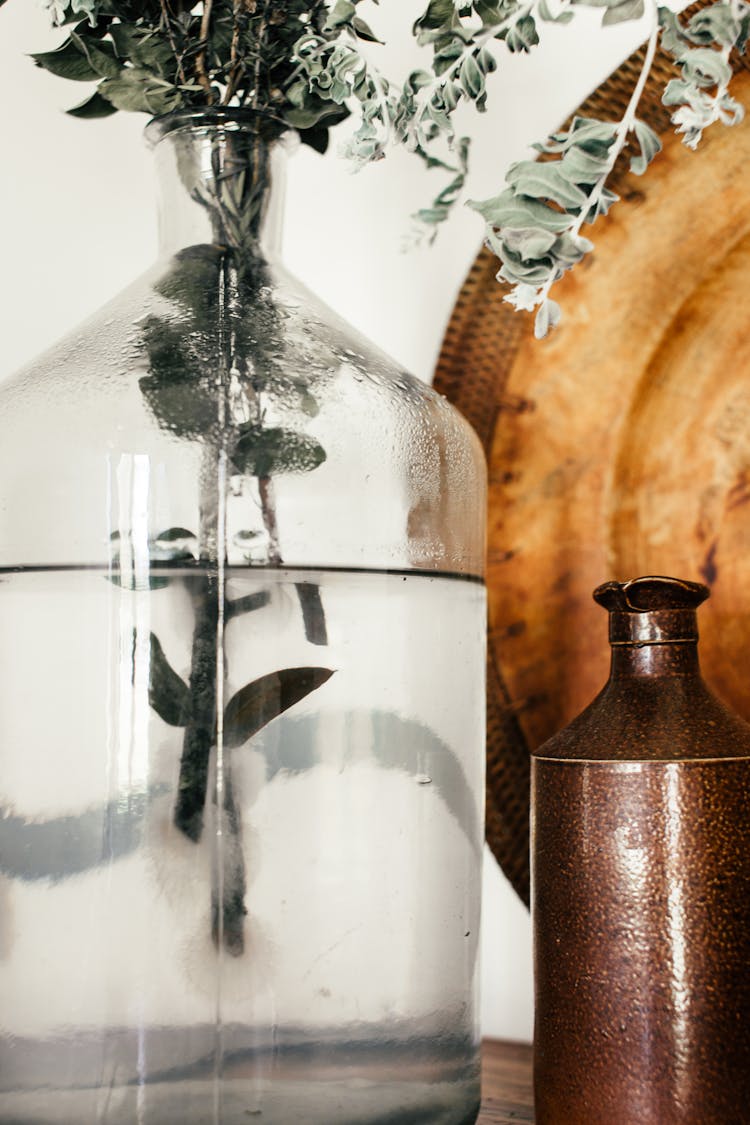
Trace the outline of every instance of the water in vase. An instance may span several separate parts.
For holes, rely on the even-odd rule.
[[[478,927],[476,886],[481,840],[484,589],[479,582],[438,574],[238,568],[219,572],[194,566],[153,568],[126,589],[115,574],[98,568],[0,572],[0,1103],[3,1125],[104,1122],[146,1125],[265,1122],[271,1125],[466,1125],[477,1117],[478,1093],[476,1011],[465,999],[474,992]]]

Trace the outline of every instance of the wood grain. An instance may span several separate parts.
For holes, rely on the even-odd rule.
[[[541,344],[531,339],[530,320],[511,311],[494,277],[498,263],[485,248],[467,277],[448,327],[434,382],[474,424],[490,460],[489,583],[491,624],[488,688],[488,843],[521,897],[528,901],[528,754],[581,710],[606,679],[608,655],[604,617],[591,600],[591,589],[602,581],[660,572],[708,582],[714,594],[701,615],[703,665],[712,688],[745,717],[750,719],[750,689],[742,672],[750,632],[750,466],[750,392],[746,375],[750,346],[746,327],[750,293],[750,122],[734,128],[712,127],[694,154],[675,137],[660,96],[674,69],[660,52],[638,111],[662,136],[665,148],[643,178],[633,176],[621,160],[611,180],[622,201],[592,231],[596,251],[554,288],[565,312],[563,325]],[[637,52],[593,93],[577,113],[614,120],[622,114],[640,70],[642,56]],[[746,105],[750,94],[749,60],[736,56],[733,89]]]
[[[476,1125],[515,1125],[534,1122],[532,1088],[532,1048],[525,1044],[486,1040],[482,1049],[482,1082],[483,1094],[482,1109]]]
[[[556,289],[567,318],[558,332],[542,344],[526,341],[520,346],[505,392],[528,408],[500,414],[492,442],[489,546],[492,644],[499,648],[504,679],[530,746],[536,747],[587,705],[607,676],[606,616],[591,602],[591,590],[602,581],[652,573],[707,581],[714,597],[701,612],[704,662],[711,685],[732,705],[750,717],[750,691],[737,659],[746,647],[750,603],[749,528],[746,503],[750,496],[750,334],[750,189],[746,173],[750,152],[750,124],[709,133],[703,153],[693,154],[673,136],[643,182],[629,176],[621,193],[626,197],[599,230],[590,267],[573,272]],[[735,77],[740,100],[750,95],[750,76]]]

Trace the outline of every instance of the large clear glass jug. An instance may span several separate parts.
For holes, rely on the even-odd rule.
[[[160,171],[162,251],[154,268],[69,338],[0,389],[0,1123],[246,1123],[462,1125],[475,1120],[479,1101],[476,987],[483,807],[485,469],[478,441],[443,398],[401,371],[288,275],[278,257],[279,177],[286,143],[275,121],[243,111],[175,113],[148,126]]]

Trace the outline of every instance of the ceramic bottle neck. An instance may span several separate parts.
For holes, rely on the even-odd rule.
[[[685,642],[669,642],[634,645],[619,644],[612,647],[610,681],[635,677],[679,677],[700,678],[700,666],[696,640]]]
[[[708,589],[700,584],[659,576],[650,576],[623,583],[611,582],[599,587],[594,594],[595,600],[609,611],[609,638],[612,649],[611,680],[630,677],[701,677],[697,652],[698,632],[696,609],[708,595]]]
[[[627,676],[699,676],[700,672],[697,648],[698,630],[695,610],[688,608],[665,608],[639,612],[611,610],[609,620],[609,637],[612,650],[611,673],[612,678]]]

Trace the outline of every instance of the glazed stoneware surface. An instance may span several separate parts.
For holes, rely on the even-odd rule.
[[[536,979],[535,1098],[538,1125],[745,1125],[750,1103],[750,824],[750,727],[726,710],[704,685],[698,667],[695,609],[709,592],[697,584],[650,578],[600,587],[595,598],[609,610],[613,669],[607,686],[583,714],[537,752],[532,762],[532,868]]]

